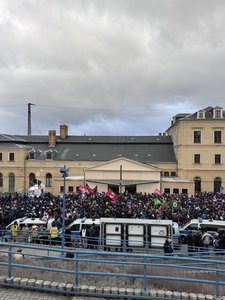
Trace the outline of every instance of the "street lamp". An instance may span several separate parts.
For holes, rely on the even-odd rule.
[[[65,164],[63,168],[60,168],[60,173],[62,173],[63,179],[63,197],[62,214],[62,242],[61,246],[63,250],[64,249],[65,233],[65,202],[66,186],[66,178],[68,175],[69,169]]]

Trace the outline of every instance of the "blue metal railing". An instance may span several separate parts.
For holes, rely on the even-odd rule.
[[[106,252],[75,249],[63,249],[59,247],[48,247],[40,245],[26,244],[10,243],[0,242],[0,274],[9,278],[13,277],[17,275],[24,276],[26,270],[32,272],[33,279],[43,279],[43,272],[53,275],[52,278],[58,274],[69,276],[70,281],[77,287],[81,284],[84,284],[84,277],[93,280],[98,283],[98,278],[106,278],[110,282],[109,278],[113,278],[120,279],[120,288],[124,278],[124,287],[126,287],[126,280],[138,280],[139,287],[146,292],[152,288],[151,284],[155,280],[163,285],[163,282],[172,281],[179,284],[183,282],[187,285],[192,283],[197,284],[206,284],[213,287],[215,296],[219,297],[225,293],[224,284],[225,286],[225,262],[222,254],[219,260],[213,251],[207,253],[206,257],[200,253],[192,253],[193,256],[188,257],[186,252],[177,252],[169,256],[164,255],[162,250],[153,254],[141,253]],[[18,249],[23,249],[22,253],[26,258],[19,261],[14,259]],[[157,274],[152,271],[153,269],[162,270],[162,274]],[[209,279],[204,275],[209,273],[214,275]],[[168,275],[168,270],[176,271],[172,274]],[[37,259],[39,261],[38,266],[34,263]],[[50,262],[58,263],[56,266]],[[197,273],[198,279],[193,275]],[[182,277],[181,273],[187,275]],[[96,265],[98,268],[91,268]],[[70,253],[70,258],[66,257]],[[127,294],[125,298],[130,298]],[[75,290],[74,294],[79,293]],[[68,267],[68,261],[70,268]]]

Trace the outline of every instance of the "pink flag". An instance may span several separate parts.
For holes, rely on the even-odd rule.
[[[159,196],[161,196],[162,195],[159,189],[157,187],[154,192],[154,194],[155,194]]]
[[[116,194],[109,188],[107,192],[106,191],[106,196],[107,196],[114,201],[117,201],[118,197],[118,195]]]

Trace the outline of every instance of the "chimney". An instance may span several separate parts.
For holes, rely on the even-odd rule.
[[[66,139],[68,135],[68,126],[64,124],[62,125],[60,125],[60,138],[62,139]]]
[[[56,145],[56,130],[49,130],[48,141],[49,148],[54,148]]]

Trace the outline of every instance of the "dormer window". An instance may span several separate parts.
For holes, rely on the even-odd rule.
[[[52,159],[52,151],[47,151],[46,155],[46,159]]]
[[[197,118],[200,119],[205,119],[205,111],[199,111],[197,114]]]
[[[35,153],[36,152],[33,151],[29,152],[29,159],[35,159]]]
[[[213,118],[217,119],[221,119],[223,116],[223,111],[221,107],[215,107],[213,111]]]

